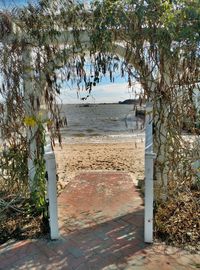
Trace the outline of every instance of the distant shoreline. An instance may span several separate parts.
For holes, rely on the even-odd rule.
[[[97,103],[95,102],[91,103],[93,102],[77,103],[61,103],[59,104],[66,105],[90,105],[88,106],[93,105],[135,105],[139,103],[139,99],[127,99],[127,100],[115,102],[103,102]]]
[[[135,105],[133,104],[119,103],[58,103],[61,105]]]

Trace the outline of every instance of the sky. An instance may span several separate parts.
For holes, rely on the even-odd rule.
[[[128,82],[124,79],[120,77],[116,78],[114,83],[110,83],[108,77],[106,77],[102,79],[102,80],[97,86],[93,87],[91,93],[90,97],[86,100],[82,102],[80,98],[82,98],[83,98],[87,96],[87,92],[85,91],[80,91],[79,94],[80,96],[79,100],[77,97],[77,92],[75,87],[73,88],[69,85],[66,84],[62,89],[62,91],[60,97],[60,101],[63,103],[69,103],[73,104],[78,103],[118,103],[119,101],[123,101],[127,99],[130,99],[135,98],[135,91],[138,93],[142,90],[139,83],[135,83],[133,88],[134,92],[133,92],[131,88],[128,88]]]
[[[115,81],[114,83],[110,83],[109,78],[108,76],[102,79],[102,80],[97,86],[93,87],[93,89],[91,93],[91,96],[85,101],[81,101],[81,100],[77,98],[77,93],[76,88],[66,84],[63,86],[59,100],[64,103],[88,103],[86,102],[93,103],[117,103],[120,101],[127,100],[125,99],[135,98],[135,94],[134,96],[132,89],[128,88],[128,83],[125,79],[120,77],[120,75],[116,76],[115,77]],[[29,2],[33,3],[38,1],[36,0],[0,0],[0,8],[11,8],[15,6],[21,6],[25,5]],[[139,92],[141,88],[139,84],[137,82],[134,86],[134,91],[135,91]],[[85,92],[80,92],[80,98],[85,96],[88,94]]]
[[[27,0],[0,0],[0,8],[4,8],[8,9],[16,6],[20,7],[18,6],[23,6],[29,2],[33,3],[36,1],[34,0],[29,1]]]
[[[15,6],[20,7],[26,5],[28,3],[34,3],[38,1],[36,0],[0,0],[0,8],[5,8],[10,9],[8,8],[17,7]]]
[[[85,101],[80,99],[87,97],[88,91],[82,90],[82,83],[80,86],[81,90],[78,93],[79,98],[77,98],[77,84],[75,81],[74,86],[70,81],[65,80],[63,84],[61,84],[62,88],[61,92],[60,99],[63,103],[73,103],[71,104],[78,103],[118,103],[119,101],[123,101],[127,99],[132,99],[136,98],[141,91],[141,85],[137,82],[134,83],[131,88],[128,85],[128,76],[125,72],[125,75],[122,79],[121,74],[121,69],[119,64],[119,69],[114,72],[113,73],[114,82],[110,82],[110,73],[107,71],[106,75],[100,75],[100,81],[97,85],[92,87],[92,90],[89,96]],[[86,73],[88,78],[91,73],[90,73],[93,68],[90,62],[89,58],[86,57],[85,68]],[[57,75],[62,77],[62,69],[60,74],[60,71],[58,71]],[[83,89],[85,89],[84,82],[83,84]],[[63,67],[63,72],[65,69]]]

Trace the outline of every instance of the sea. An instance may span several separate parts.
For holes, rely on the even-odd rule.
[[[134,105],[126,104],[63,104],[60,109],[61,111],[61,116],[67,120],[67,126],[61,129],[62,138],[63,137],[67,138],[72,137],[82,138],[87,137],[99,137],[104,136],[112,138],[129,138],[137,136],[143,136],[144,132],[144,119],[135,116],[135,109]]]

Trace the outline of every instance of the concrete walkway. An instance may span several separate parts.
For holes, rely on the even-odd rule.
[[[196,269],[200,268],[200,259],[198,254],[190,254],[185,251],[175,248],[169,247],[163,244],[155,243],[151,245],[143,243],[143,229],[144,209],[142,200],[129,174],[120,172],[84,172],[77,175],[74,179],[64,190],[59,197],[59,220],[61,236],[60,240],[56,241],[52,241],[43,239],[18,241],[19,242],[12,241],[0,246],[0,269],[56,269],[79,270],[122,269],[173,270]]]

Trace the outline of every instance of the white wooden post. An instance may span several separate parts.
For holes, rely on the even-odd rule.
[[[57,188],[56,169],[55,155],[50,146],[49,144],[45,149],[45,154],[46,168],[48,176],[47,183],[47,192],[49,203],[49,218],[50,232],[50,236],[52,240],[55,240],[59,238],[58,219],[57,199]]]
[[[153,113],[152,115],[153,108],[152,103],[147,103],[146,106],[146,119],[145,140],[145,207],[144,228],[144,241],[147,243],[152,243],[153,241],[153,193],[154,195],[153,188],[153,161],[155,157],[155,155],[153,152]]]
[[[30,97],[31,95],[35,95],[36,94],[34,90],[33,79],[33,74],[34,74],[32,66],[33,64],[32,52],[32,48],[31,47],[27,45],[24,50],[22,55],[23,59],[23,69],[24,67],[23,74],[23,80],[24,92],[25,106],[26,116],[28,116],[32,117],[35,115],[35,111],[31,104]],[[35,167],[34,163],[36,150],[36,141],[34,137],[36,131],[36,127],[28,127],[27,130],[27,137],[29,150],[28,165],[28,173],[30,190],[33,190],[32,189],[34,185],[34,179],[36,171],[35,172]]]

